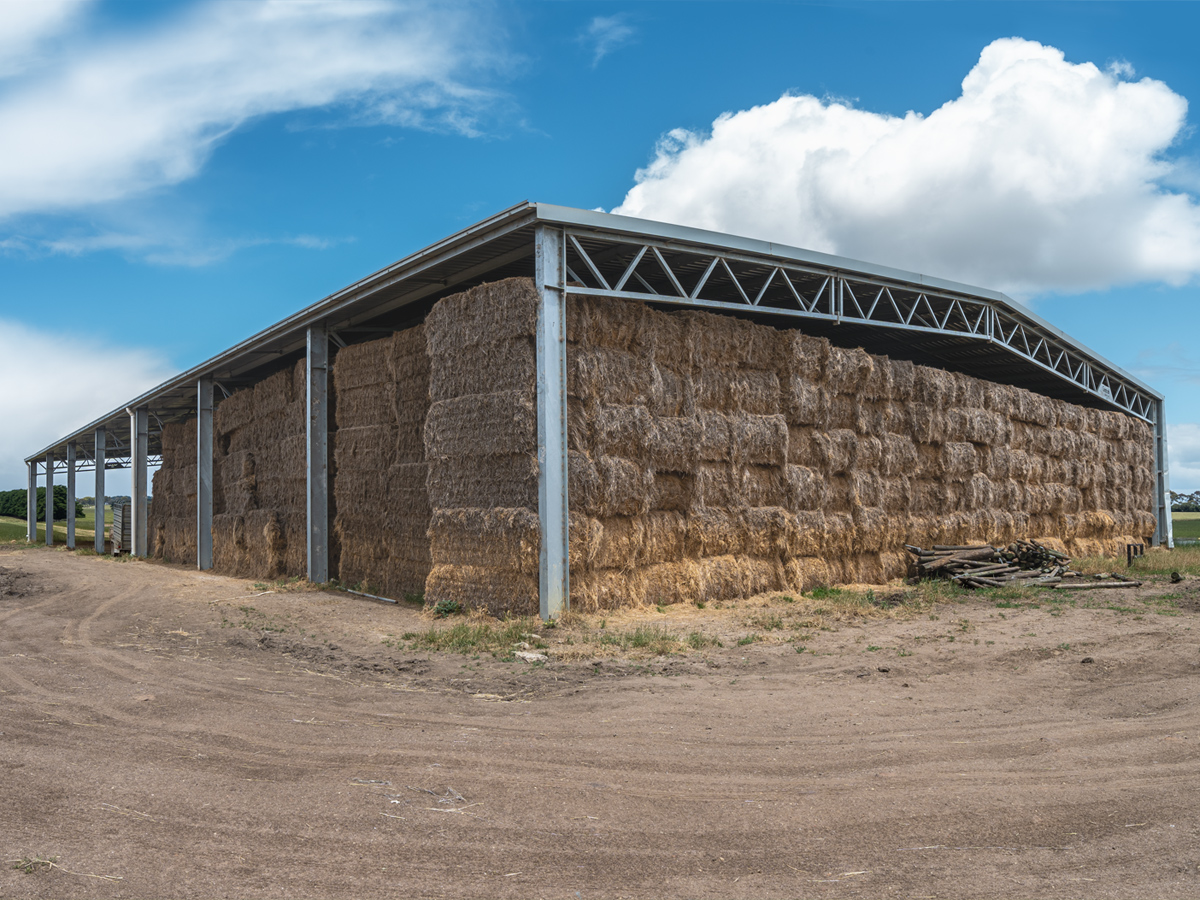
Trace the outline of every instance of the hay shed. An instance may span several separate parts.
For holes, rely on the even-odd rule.
[[[134,552],[255,578],[306,577],[392,598],[411,595],[504,613],[556,615],[569,605],[586,610],[733,597],[846,582],[877,582],[904,573],[903,545],[1038,538],[1073,553],[1117,552],[1123,543],[1170,543],[1164,397],[1001,294],[873,265],[726,235],[541,204],[521,204],[418,253],[304,310],[28,458],[32,485],[40,468],[94,468],[101,496],[104,468],[158,462],[151,506],[134,491]]]

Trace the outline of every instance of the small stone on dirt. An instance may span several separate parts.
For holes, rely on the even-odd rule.
[[[1081,660],[1081,664],[1092,664],[1096,661],[1091,657],[1085,657]]]
[[[886,667],[878,667],[877,671],[881,673],[886,673],[890,672],[890,668]]]
[[[1183,579],[1179,572],[1173,571],[1170,576],[1171,580],[1171,583],[1176,584],[1180,583]]]
[[[530,663],[537,662],[544,662],[548,660],[548,658],[545,654],[534,652],[521,651],[519,650],[514,653],[517,658]]]

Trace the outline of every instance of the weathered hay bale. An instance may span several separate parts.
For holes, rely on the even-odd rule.
[[[505,568],[536,577],[539,570],[540,530],[537,514],[526,507],[504,509],[436,509],[429,520],[428,528],[430,553],[443,564],[450,564]]]
[[[465,348],[503,340],[534,335],[536,330],[538,298],[532,278],[511,278],[481,285],[459,294],[444,298],[433,307],[425,321],[428,357],[439,363],[458,359]]]
[[[693,471],[699,458],[704,424],[695,417],[662,416],[652,418],[644,450],[652,460],[657,470],[684,473]]]
[[[528,455],[510,455],[462,459],[452,458],[432,459],[428,464],[428,497],[433,508],[498,507],[537,507],[537,459]]]
[[[426,606],[432,608],[443,602],[457,602],[465,609],[481,609],[495,616],[514,615],[532,616],[539,612],[538,578],[503,568],[494,567],[435,564],[430,571],[425,583]]]
[[[484,394],[494,391],[523,390],[536,381],[536,348],[531,335],[522,335],[501,340],[482,341],[471,346],[471,365],[435,365],[429,373],[428,394],[435,401],[476,394]],[[569,360],[575,349],[568,345]],[[570,379],[572,370],[569,366],[568,373]]]
[[[586,400],[593,399],[603,404],[645,404],[652,398],[657,370],[652,360],[625,350],[589,346],[568,348],[567,395]]]
[[[827,504],[827,480],[820,472],[808,467],[788,465],[786,475],[789,482],[789,495],[792,499],[792,508],[798,511],[807,510],[820,510]]]
[[[425,424],[424,439],[427,459],[453,458],[537,453],[537,426],[535,405],[528,392],[506,391],[434,402],[429,408]]]
[[[651,509],[666,511],[687,511],[692,507],[694,500],[694,476],[671,472],[655,472],[653,476],[653,486],[651,496]]]
[[[828,423],[830,395],[824,387],[817,383],[799,376],[790,376],[783,387],[781,401],[784,413],[790,425],[808,425],[824,427]]]
[[[784,466],[787,462],[788,452],[788,428],[786,420],[782,415],[741,414],[729,416],[728,422],[730,439],[730,459],[735,462],[753,465]]]
[[[599,452],[606,456],[623,457],[635,460],[645,460],[649,445],[656,441],[657,437],[653,419],[644,405],[607,405],[600,408],[595,418],[593,434]],[[536,446],[536,433],[534,437]]]

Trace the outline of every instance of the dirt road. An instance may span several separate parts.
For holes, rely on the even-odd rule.
[[[1003,609],[981,602],[821,633],[799,653],[793,644],[734,645],[667,659],[524,662],[396,651],[383,642],[404,631],[429,628],[414,611],[331,594],[262,594],[246,582],[150,563],[125,563],[46,550],[0,550],[0,843],[6,861],[27,860],[28,873],[7,865],[0,872],[2,897],[919,897],[1200,897],[1200,613],[1200,582],[1155,587],[1138,599],[1107,597],[1108,609]]]

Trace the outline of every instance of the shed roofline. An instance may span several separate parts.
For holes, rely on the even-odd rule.
[[[128,410],[150,405],[176,392],[193,393],[201,377],[212,377],[256,355],[272,354],[304,337],[307,328],[350,314],[359,305],[363,317],[368,316],[371,297],[426,270],[521,229],[541,223],[614,235],[621,235],[719,251],[749,254],[778,261],[835,270],[853,275],[986,301],[1067,346],[1082,357],[1112,372],[1160,403],[1165,396],[1001,292],[867,262],[756,239],[608,213],[527,201],[519,203],[430,245],[322,299],[132,399],[25,458],[25,463],[37,463],[74,440],[90,438],[96,428],[124,419]],[[534,241],[530,227],[529,252],[532,257]],[[265,349],[275,344],[275,352]]]

